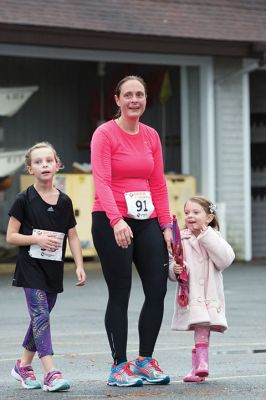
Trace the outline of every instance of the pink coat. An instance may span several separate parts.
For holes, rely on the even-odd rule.
[[[199,324],[210,326],[210,329],[215,331],[224,332],[228,327],[225,314],[225,302],[224,295],[222,271],[231,265],[235,257],[232,247],[221,237],[219,232],[208,226],[206,231],[197,237],[192,234],[189,230],[182,230],[181,235],[187,269],[189,277],[189,303],[187,307],[180,307],[177,302],[178,288],[178,283],[177,287],[174,305],[174,312],[172,320],[171,329],[176,330],[193,330],[195,325]],[[170,256],[169,275],[169,279],[176,282],[176,277],[173,270],[174,261]]]

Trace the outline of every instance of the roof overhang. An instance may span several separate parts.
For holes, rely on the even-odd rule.
[[[253,43],[249,42],[213,40],[200,39],[200,38],[191,39],[176,37],[155,36],[142,34],[119,33],[96,31],[37,26],[4,24],[0,23],[1,43],[59,47],[71,48],[103,50],[129,51],[151,53],[192,55],[209,56],[221,56],[248,57],[257,56],[257,49]]]

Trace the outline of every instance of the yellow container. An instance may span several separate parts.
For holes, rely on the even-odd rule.
[[[181,230],[184,226],[184,205],[187,200],[192,196],[196,195],[196,181],[194,176],[190,176],[169,174],[170,175],[165,175],[168,190],[170,210],[171,214],[175,214],[177,217],[178,224]]]
[[[77,224],[76,228],[80,239],[82,250],[83,257],[92,257],[96,256],[96,251],[93,244],[91,232],[91,213],[93,204],[94,192],[93,178],[91,174],[78,174],[56,174],[54,180],[55,186],[70,197],[72,201]],[[24,190],[33,183],[34,179],[31,175],[21,175],[20,180],[20,188],[22,192]],[[69,246],[67,244],[66,253],[66,257],[72,257]]]

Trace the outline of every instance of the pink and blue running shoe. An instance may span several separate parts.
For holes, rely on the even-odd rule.
[[[49,392],[65,391],[70,389],[70,385],[68,381],[62,376],[61,372],[55,369],[53,369],[44,377],[44,381],[43,390]]]
[[[148,357],[143,360],[140,360],[139,358],[132,362],[133,366],[133,370],[134,374],[135,374],[143,380],[149,382],[147,383],[156,384],[167,384],[171,381],[169,375],[166,375],[159,366],[158,361],[150,357]]]
[[[34,372],[31,365],[29,365],[21,366],[21,360],[17,360],[17,362],[11,372],[11,376],[15,378],[16,380],[21,381],[22,387],[26,389],[40,389],[41,387],[41,383],[37,380],[36,379]]]
[[[124,362],[117,365],[113,365],[111,369],[111,371],[107,384],[111,386],[127,387],[132,386],[142,386],[143,384],[142,379],[134,374],[130,368],[132,364],[131,362]]]

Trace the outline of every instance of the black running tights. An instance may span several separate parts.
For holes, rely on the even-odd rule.
[[[128,360],[126,355],[128,326],[128,307],[132,278],[132,263],[133,261],[141,279],[145,298],[139,319],[139,355],[146,357],[152,356],[154,348],[161,325],[164,311],[164,300],[167,288],[168,266],[168,254],[165,242],[157,218],[145,220],[137,220],[125,218],[132,230],[134,237],[130,246],[126,249],[119,247],[115,240],[113,230],[110,225],[109,220],[104,212],[92,212],[92,234],[95,247],[101,262],[103,273],[108,287],[109,297],[105,317],[105,325],[115,365]]]

